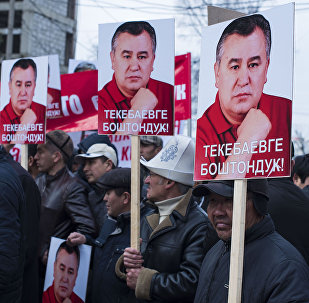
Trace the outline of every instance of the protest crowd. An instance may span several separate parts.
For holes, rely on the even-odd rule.
[[[270,23],[263,15],[256,14],[235,19],[225,28],[217,45],[214,67],[216,93],[215,102],[207,108],[197,123],[196,144],[190,136],[174,135],[174,88],[172,84],[151,78],[156,52],[156,32],[146,20],[125,22],[117,28],[111,41],[112,76],[97,94],[97,71],[86,71],[86,89],[76,82],[73,87],[87,93],[91,84],[93,91],[83,106],[76,94],[62,95],[45,106],[33,101],[34,91],[38,81],[36,63],[31,59],[19,59],[8,69],[9,96],[8,103],[0,113],[2,139],[0,147],[0,303],[147,303],[226,303],[309,303],[309,154],[295,157],[291,137],[291,99],[263,93],[270,61],[271,39]],[[122,165],[123,157],[117,147],[119,135],[131,139],[130,154],[124,147],[129,165]],[[64,131],[64,126],[70,124],[73,128],[84,124],[82,139],[77,142],[72,140],[74,130]],[[22,144],[22,166],[12,158],[12,149],[16,143]],[[236,277],[241,283],[239,300],[230,301],[230,292],[236,288],[232,281]],[[45,120],[46,106],[50,113],[47,128],[34,126]],[[243,266],[237,275],[231,269],[239,257]],[[243,249],[232,250],[238,239],[243,242]],[[93,65],[85,64],[76,69],[93,69]],[[70,120],[69,107],[77,120]],[[243,239],[237,229],[238,224],[243,229]],[[82,78],[81,73],[75,73],[74,79]],[[243,219],[237,211],[242,207]],[[84,136],[89,129],[92,133]]]
[[[15,162],[8,152],[14,145],[1,145],[0,179],[1,191],[1,241],[0,302],[7,302],[227,302],[229,279],[234,180],[193,183],[194,144],[191,138],[184,136],[174,136],[163,146],[162,138],[157,136],[140,136],[141,171],[140,234],[141,247],[140,252],[130,246],[131,169],[119,167],[117,150],[106,135],[91,134],[78,143],[78,150],[74,151],[72,139],[65,131],[55,130],[46,134],[46,144],[28,145],[28,172]],[[308,192],[309,184],[309,155],[295,157],[291,178],[261,179],[248,180],[242,302],[309,302],[309,266],[308,230],[309,204]],[[78,275],[87,277],[88,272],[77,271],[81,261],[78,247],[82,244],[90,245],[92,249],[88,283],[86,278],[87,297],[84,301],[77,295],[74,286]],[[53,260],[53,284],[43,289],[51,237],[63,239]]]

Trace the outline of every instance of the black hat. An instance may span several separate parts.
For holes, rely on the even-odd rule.
[[[267,206],[269,198],[268,193],[268,184],[266,179],[250,179],[247,183],[247,191],[256,194],[253,198],[254,207],[257,210],[259,214],[264,215],[267,213]],[[222,196],[226,197],[231,198],[233,197],[234,189],[234,180],[221,180],[219,181],[210,181],[205,184],[201,184],[195,187],[193,191],[193,195],[197,196],[206,196],[211,193],[215,193]]]
[[[106,173],[98,180],[97,184],[100,188],[104,188],[106,190],[120,188],[128,188],[128,190],[130,190],[131,184],[131,169],[129,168],[115,168]]]

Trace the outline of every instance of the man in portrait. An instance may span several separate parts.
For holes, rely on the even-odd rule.
[[[269,176],[280,176],[289,175],[290,165],[288,160],[290,156],[291,116],[292,102],[288,99],[263,93],[264,86],[267,81],[267,74],[270,62],[271,40],[271,30],[269,22],[262,15],[256,14],[249,16],[242,17],[231,22],[224,30],[217,45],[216,52],[216,61],[214,65],[215,79],[215,85],[218,90],[215,101],[204,113],[197,123],[195,176],[195,180],[212,179],[232,179],[248,177]]]
[[[85,303],[82,299],[73,292],[78,272],[79,265],[80,259],[80,254],[78,246],[73,247],[69,246],[64,240],[60,245],[56,253],[53,276],[54,278],[53,283],[43,294],[42,303],[56,303],[60,302],[67,303],[65,302],[76,303]]]
[[[22,58],[15,62],[10,72],[9,83],[8,82],[9,88],[10,100],[9,102],[0,113],[1,119],[1,123],[2,143],[38,143],[34,140],[28,140],[28,134],[33,133],[44,132],[45,115],[46,107],[32,100],[35,92],[37,75],[37,69],[36,64],[31,58]]]
[[[107,83],[99,93],[99,130],[104,124],[110,128],[106,133],[127,134],[145,134],[146,130],[132,129],[133,124],[141,125],[154,124],[170,124],[173,119],[173,86],[167,83],[156,80],[150,77],[153,70],[157,42],[155,30],[148,22],[143,21],[127,22],[119,26],[112,37],[110,57],[114,73],[111,81]],[[149,133],[152,134],[160,134],[173,135],[173,127],[167,127],[164,131],[159,129],[157,133]],[[116,111],[121,115],[116,115],[110,114],[111,110]],[[156,114],[153,117],[148,113],[153,110]],[[127,114],[130,109],[132,115]]]

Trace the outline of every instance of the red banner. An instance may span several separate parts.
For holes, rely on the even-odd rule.
[[[61,104],[63,116],[61,118],[51,119],[47,119],[47,132],[52,130],[59,129],[69,132],[81,131],[97,129],[98,128],[97,107],[97,99],[98,101],[97,93],[98,73],[95,69],[94,71],[88,71],[77,73],[61,75]]]
[[[188,53],[183,55],[175,56],[175,95],[174,93],[175,99],[175,121],[191,119],[191,55],[192,54]]]
[[[98,127],[98,114],[97,116],[98,100],[97,91],[98,75],[98,71],[86,71],[77,73],[61,75],[61,111],[62,117],[57,118],[50,115],[47,121],[47,132],[57,129],[63,130],[67,132],[73,132],[91,130],[96,130]],[[175,120],[182,120],[191,119],[191,53],[186,54],[175,57]]]

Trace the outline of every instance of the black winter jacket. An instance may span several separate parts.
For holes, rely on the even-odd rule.
[[[39,247],[40,257],[42,257],[45,251],[49,246],[51,236],[66,239],[69,234],[74,231],[87,235],[95,236],[96,234],[95,222],[87,200],[87,193],[85,188],[77,177],[75,177],[66,167],[58,171],[55,176],[52,176],[45,174],[40,175],[36,180],[38,186],[42,197],[41,205],[40,228],[40,236]]]
[[[143,268],[138,279],[135,293],[138,299],[145,300],[151,300],[151,302],[193,302],[198,280],[200,268],[205,254],[208,250],[218,239],[204,211],[196,204],[191,197],[192,190],[189,190],[169,216],[167,217],[158,225],[159,219],[158,209],[154,210],[141,221],[141,235],[142,241],[141,250],[144,260]]]
[[[87,242],[95,247],[93,261],[93,281],[91,287],[92,298],[91,303],[97,303],[105,302],[114,303],[127,303],[136,301],[134,291],[127,286],[125,281],[117,277],[115,271],[115,265],[120,256],[123,254],[125,248],[130,246],[130,212],[119,215],[115,221],[109,217],[105,220],[99,237],[94,241]],[[150,208],[147,205],[141,204],[141,210],[140,215],[142,219],[147,213],[149,213]]]
[[[24,232],[26,257],[23,278],[23,282],[22,303],[39,303],[38,292],[39,287],[38,274],[38,250],[39,228],[39,221],[41,202],[41,196],[38,188],[33,178],[25,169],[8,154],[7,153],[8,162],[17,174],[21,182],[25,197],[26,206],[25,209]]]
[[[22,295],[22,289],[24,262],[25,256],[24,233],[25,200],[22,186],[17,175],[3,155],[0,155],[0,303],[19,303]]]
[[[244,265],[241,303],[284,303],[309,302],[309,270],[307,265],[298,251],[287,241],[276,232],[270,216],[266,216],[263,220],[256,224],[246,231],[245,238]],[[198,287],[194,303],[223,303],[228,302],[229,272],[230,260],[230,242],[225,242],[220,240],[208,253],[205,258],[201,269]]]

